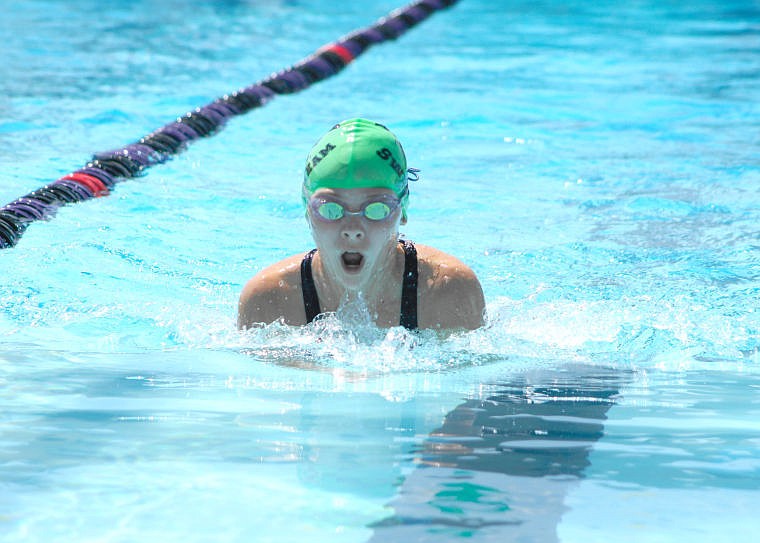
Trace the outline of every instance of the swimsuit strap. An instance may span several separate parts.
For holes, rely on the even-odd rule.
[[[418,327],[417,314],[417,294],[418,282],[417,251],[412,242],[407,240],[398,240],[403,246],[405,254],[405,266],[402,287],[401,312],[400,315],[400,325],[410,330],[414,330]]]
[[[307,323],[312,322],[321,312],[318,296],[313,277],[312,270],[312,258],[318,249],[314,249],[305,255],[301,263],[301,277],[302,291]]]
[[[407,240],[399,240],[403,247],[405,255],[404,275],[402,282],[402,291],[400,317],[400,325],[408,329],[413,330],[417,328],[417,290],[418,284],[417,251],[412,242]],[[312,259],[318,249],[313,249],[305,255],[301,263],[301,278],[302,292],[307,322],[312,322],[321,312],[318,296],[312,273]]]

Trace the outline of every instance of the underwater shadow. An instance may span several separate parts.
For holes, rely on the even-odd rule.
[[[441,426],[430,434],[416,453],[417,468],[406,476],[391,504],[393,515],[372,525],[374,532],[370,541],[439,541],[448,537],[464,537],[488,541],[512,540],[546,542],[557,541],[556,528],[566,508],[564,498],[583,476],[584,469],[590,465],[589,454],[594,444],[603,437],[607,412],[615,403],[622,385],[631,380],[631,372],[593,366],[568,366],[523,372],[505,380],[486,385],[481,398],[467,400],[446,415]]]

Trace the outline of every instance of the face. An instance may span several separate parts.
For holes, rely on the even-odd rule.
[[[353,189],[319,189],[312,196],[307,207],[307,216],[324,270],[329,276],[351,290],[361,290],[373,279],[377,279],[391,262],[396,250],[401,211],[398,199],[392,190],[379,188],[357,188]],[[384,216],[389,207],[391,212]]]

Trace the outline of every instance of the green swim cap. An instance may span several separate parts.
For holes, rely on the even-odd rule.
[[[358,118],[344,121],[338,124],[318,141],[311,150],[306,161],[303,186],[303,198],[306,202],[313,192],[321,188],[351,189],[356,188],[386,188],[392,190],[400,199],[403,217],[406,218],[406,210],[408,203],[408,187],[406,158],[401,144],[385,126],[370,120]]]

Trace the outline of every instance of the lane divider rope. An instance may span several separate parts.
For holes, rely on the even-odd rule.
[[[0,249],[15,246],[28,226],[34,221],[50,219],[61,206],[108,195],[120,181],[141,175],[151,166],[163,163],[182,151],[195,140],[213,135],[231,118],[248,112],[264,105],[277,95],[290,94],[306,89],[313,84],[335,75],[373,45],[397,38],[435,12],[452,6],[459,0],[421,0],[394,11],[371,26],[351,33],[333,43],[327,44],[300,62],[253,85],[223,96],[206,105],[184,115],[135,142],[118,149],[95,154],[87,165],[0,208]]]

